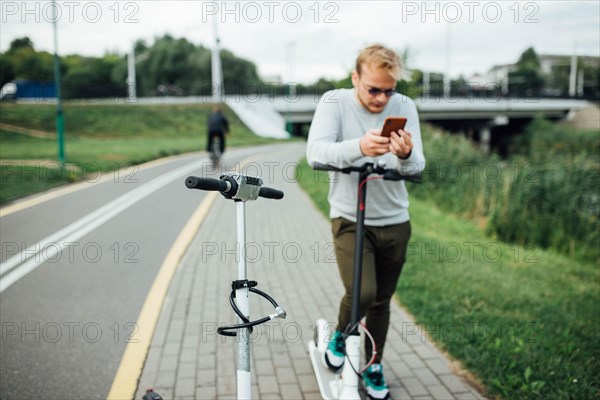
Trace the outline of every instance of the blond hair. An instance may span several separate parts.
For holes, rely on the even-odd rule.
[[[380,44],[375,44],[362,49],[357,58],[355,69],[358,75],[361,76],[361,70],[363,65],[368,65],[378,69],[386,69],[390,75],[396,79],[400,79],[403,68],[402,62],[399,56],[395,51]]]

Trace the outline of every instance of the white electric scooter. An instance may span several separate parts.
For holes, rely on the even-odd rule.
[[[338,168],[330,165],[315,163],[312,169],[345,173],[359,172],[357,211],[357,226],[355,247],[352,292],[352,303],[350,325],[344,329],[346,355],[342,371],[334,371],[329,368],[325,359],[325,354],[334,325],[323,319],[316,320],[314,339],[308,343],[308,349],[323,400],[347,399],[352,400],[360,400],[359,389],[360,375],[374,360],[376,353],[376,348],[373,342],[373,354],[370,361],[361,369],[360,365],[360,348],[361,340],[358,328],[360,324],[360,301],[364,231],[365,209],[367,181],[372,174],[381,175],[380,179],[396,181],[404,180],[418,183],[422,180],[420,175],[402,175],[397,170],[385,168],[385,162],[381,160],[377,166],[372,163],[366,163],[359,167]],[[365,334],[374,342],[369,333],[365,328]]]
[[[245,201],[255,200],[259,197],[275,199],[281,199],[284,195],[282,191],[262,186],[262,179],[233,173],[225,173],[219,179],[192,177],[188,177],[185,181],[187,188],[214,191],[219,191],[225,198],[233,200],[236,204],[237,220],[237,239],[239,244],[238,248],[241,253],[236,256],[238,263],[238,279],[232,282],[232,291],[229,298],[230,303],[238,317],[239,324],[217,328],[218,333],[225,336],[237,336],[237,393],[238,399],[251,399],[250,346],[249,338],[253,327],[266,322],[275,318],[286,318],[286,313],[271,296],[255,288],[258,282],[247,280],[246,261],[244,250],[246,246],[245,223]],[[268,300],[276,310],[273,314],[254,321],[249,320],[249,292],[257,294]]]

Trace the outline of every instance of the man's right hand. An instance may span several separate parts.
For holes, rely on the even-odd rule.
[[[363,155],[371,157],[375,156],[379,156],[388,153],[390,150],[390,138],[381,136],[381,132],[375,129],[371,129],[362,136],[360,140],[360,148]]]

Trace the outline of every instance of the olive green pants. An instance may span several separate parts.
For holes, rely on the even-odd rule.
[[[360,318],[366,316],[366,324],[367,328],[374,338],[377,352],[375,362],[380,363],[382,356],[390,319],[390,302],[396,288],[405,259],[407,247],[411,232],[410,221],[404,223],[382,227],[365,226],[360,301]],[[338,319],[338,329],[344,331],[350,323],[351,314],[355,240],[356,234],[356,224],[343,218],[337,218],[332,221],[332,229],[335,249],[339,270],[345,289],[345,294],[341,301]],[[370,340],[365,340],[365,349],[367,360],[371,358],[372,348]]]

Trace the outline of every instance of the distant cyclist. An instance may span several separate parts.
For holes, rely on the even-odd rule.
[[[225,134],[229,132],[229,122],[222,112],[219,106],[215,106],[212,111],[208,119],[208,136],[207,151],[212,154],[213,150],[213,145],[215,137],[219,139],[219,154],[222,155],[225,149]]]

